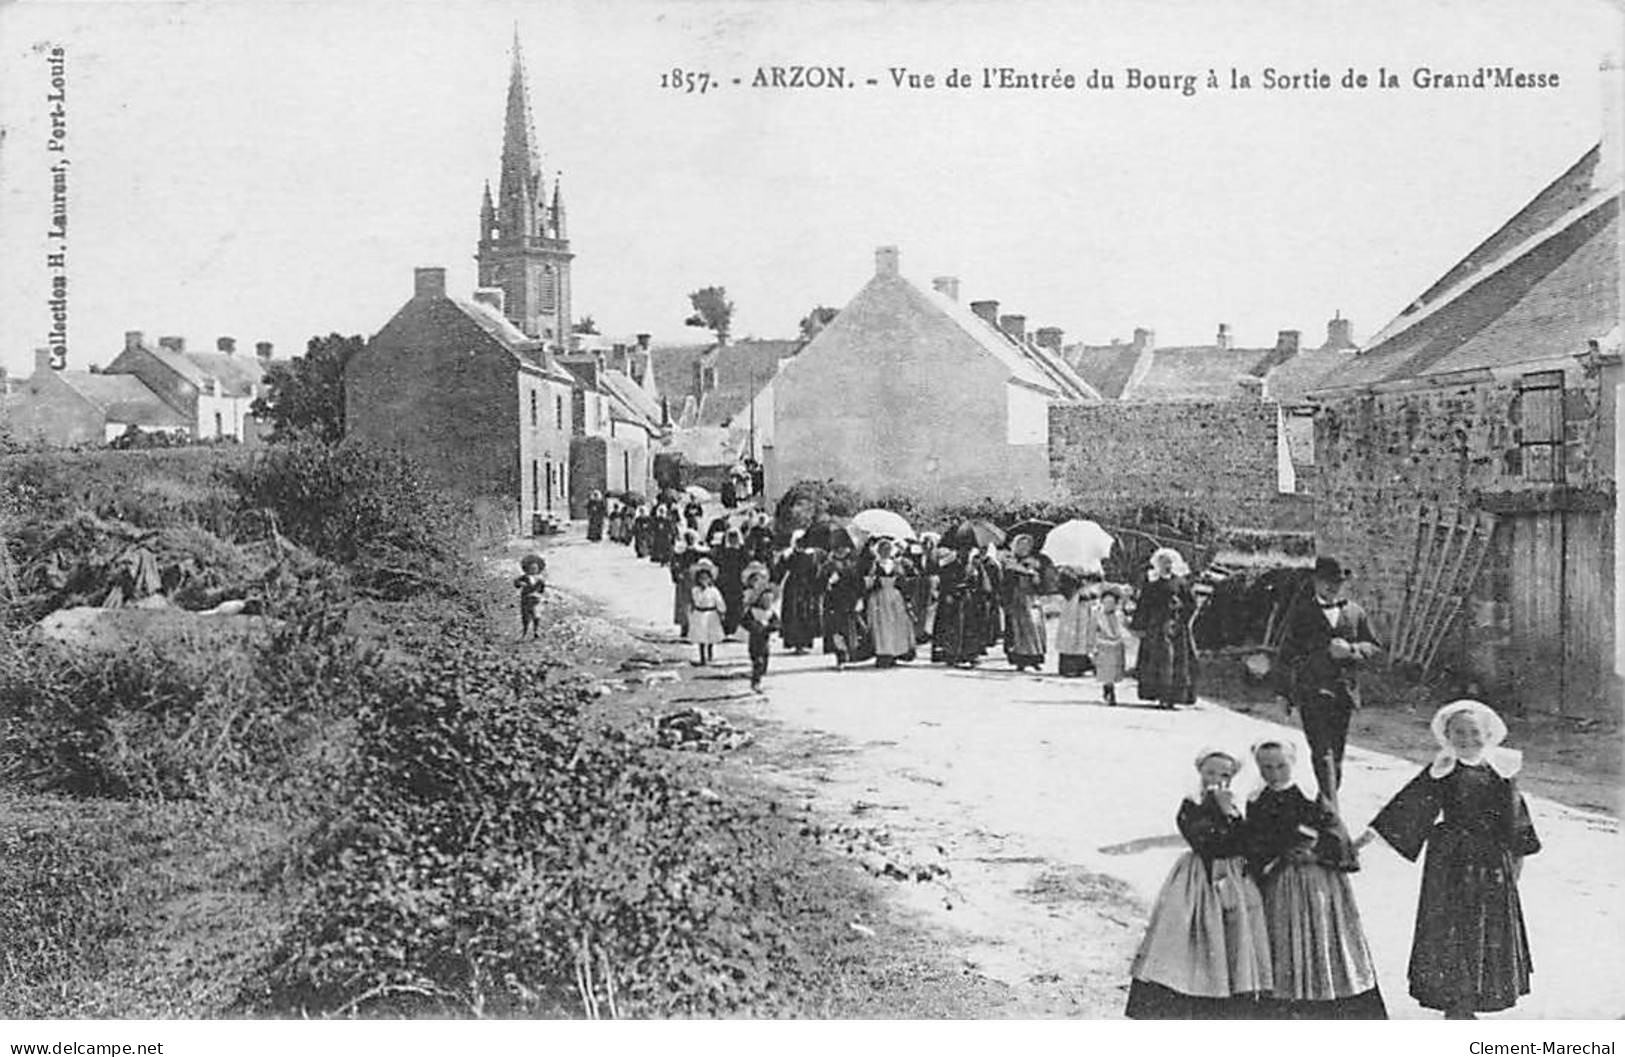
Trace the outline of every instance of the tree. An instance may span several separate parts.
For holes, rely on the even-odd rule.
[[[802,340],[809,341],[838,316],[838,309],[820,305],[811,310],[809,314],[800,321],[800,332]]]
[[[591,315],[587,315],[572,326],[572,333],[586,335],[598,335],[600,332],[595,321]]]
[[[301,437],[313,438],[334,445],[344,436],[344,402],[343,371],[348,360],[366,345],[359,335],[346,338],[334,332],[326,337],[311,337],[305,354],[286,363],[272,364],[264,374],[269,394],[255,400],[250,413],[271,426],[270,441],[284,441]]]
[[[711,330],[716,334],[718,343],[726,344],[735,305],[727,297],[725,287],[712,286],[690,293],[689,298],[695,311],[685,321],[686,326],[699,327]]]

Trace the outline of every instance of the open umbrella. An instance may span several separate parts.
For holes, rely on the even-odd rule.
[[[1011,526],[1005,530],[1008,538],[1013,540],[1020,535],[1027,535],[1032,538],[1035,551],[1040,551],[1050,531],[1056,527],[1055,523],[1038,519],[1028,519]]]
[[[988,522],[979,520],[967,520],[961,522],[943,537],[944,544],[957,548],[984,547],[989,544],[1002,545],[1005,541],[1006,537],[1004,532]]]
[[[916,535],[915,531],[901,515],[891,511],[876,508],[862,511],[852,518],[851,526],[871,536],[887,536],[897,539],[913,539]]]
[[[695,484],[687,487],[684,491],[684,495],[688,498],[696,500],[702,503],[708,503],[716,501],[716,495],[701,485]]]
[[[852,534],[847,531],[845,519],[826,519],[814,523],[806,531],[802,538],[804,546],[826,550],[833,550],[842,545],[854,548],[855,544]]]
[[[1048,533],[1041,552],[1058,565],[1073,566],[1090,573],[1101,573],[1103,563],[1116,543],[1115,539],[1095,522],[1086,520],[1071,520],[1058,525]]]

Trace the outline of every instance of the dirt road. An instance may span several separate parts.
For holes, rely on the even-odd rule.
[[[1183,846],[1172,824],[1178,801],[1193,779],[1192,755],[1209,743],[1241,753],[1265,732],[1300,733],[1208,703],[1174,712],[1102,705],[1095,682],[1013,673],[998,658],[974,673],[921,664],[885,671],[862,667],[836,673],[828,658],[775,653],[763,696],[748,694],[743,643],[720,646],[718,669],[681,668],[684,699],[763,723],[763,734],[744,762],[828,819],[882,826],[894,844],[882,856],[896,862],[941,862],[951,872],[947,882],[891,885],[899,910],[914,913],[965,952],[967,968],[1009,985],[1017,1016],[1119,1016],[1131,957],[1157,889]],[[1535,966],[1532,996],[1501,1018],[1613,1018],[1625,1014],[1625,852],[1617,820],[1531,797],[1531,809],[1545,849],[1525,867],[1521,883]],[[666,571],[613,544],[589,544],[574,534],[549,547],[549,578],[558,588],[594,601],[631,629],[670,635],[671,587]],[[1437,1017],[1408,999],[1405,976],[1420,871],[1379,842],[1366,851],[1355,885],[1391,1014],[1397,1018]],[[1351,748],[1346,763],[1344,807],[1355,833],[1418,768],[1392,756]],[[1239,779],[1244,789],[1257,779],[1249,767]]]

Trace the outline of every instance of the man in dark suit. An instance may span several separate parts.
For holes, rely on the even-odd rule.
[[[1349,574],[1334,557],[1321,557],[1316,560],[1310,589],[1302,591],[1289,609],[1279,655],[1284,678],[1283,693],[1298,711],[1310,751],[1312,767],[1322,793],[1335,807],[1351,714],[1360,704],[1357,670],[1382,650],[1360,605],[1342,597]]]

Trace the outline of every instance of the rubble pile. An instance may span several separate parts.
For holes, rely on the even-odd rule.
[[[702,751],[727,751],[740,748],[752,742],[752,736],[715,712],[698,708],[687,708],[656,719],[656,734],[659,744],[666,748]]]

